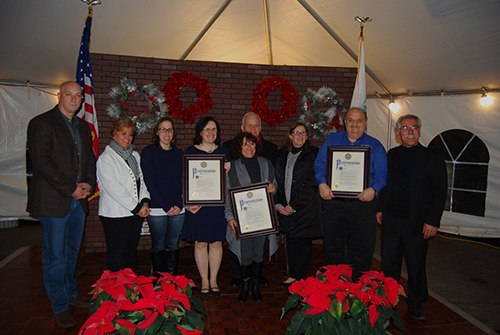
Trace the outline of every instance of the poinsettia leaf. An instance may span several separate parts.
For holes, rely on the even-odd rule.
[[[197,297],[192,296],[190,299],[191,305],[194,306],[195,310],[202,313],[206,316],[207,316],[207,313],[203,304],[199,298]]]
[[[352,302],[351,309],[350,307],[351,315],[353,315],[354,316],[360,313],[364,308],[364,303],[359,300],[358,298],[354,298]]]
[[[135,331],[136,327],[133,323],[128,321],[129,320],[118,319],[116,322],[115,327],[118,331],[120,335],[130,335],[135,334]],[[132,332],[131,330],[132,328]]]
[[[148,329],[142,329],[136,328],[136,329],[133,335],[145,335],[147,330]]]
[[[395,311],[391,309],[392,315],[392,319],[394,323],[395,326],[399,329],[404,331],[405,329],[401,321],[399,314]]]
[[[287,327],[286,334],[287,335],[298,335],[306,332],[307,330],[312,329],[312,325],[311,318],[305,318],[303,314],[301,312],[297,312],[291,319],[291,323],[289,327]]]
[[[179,335],[183,334],[179,331],[174,323],[170,322],[165,322],[162,327],[161,330],[161,334],[168,334]]]
[[[164,318],[160,315],[158,315],[151,325],[148,326],[145,330],[145,331],[144,335],[152,335],[156,334],[162,325],[164,321]]]
[[[361,328],[359,323],[357,320],[350,318],[342,320],[342,321],[340,325],[340,333],[343,335],[363,335],[367,333],[361,333]]]
[[[289,296],[284,307],[282,309],[282,313],[280,318],[280,322],[281,321],[285,313],[294,308],[297,306],[298,302],[300,299],[300,295],[297,293],[293,293],[293,294]]]
[[[183,320],[183,324],[189,326],[194,329],[204,330],[204,327],[203,322],[201,316],[197,313],[193,311],[186,310],[185,315]]]
[[[321,320],[324,330],[323,330],[325,334],[329,334],[333,333],[331,331],[335,329],[338,329],[338,323],[337,319],[330,313],[328,312],[324,312],[322,313],[321,314]]]
[[[333,299],[331,307],[331,312],[334,317],[339,321],[342,314],[343,305],[341,301],[339,299],[335,298],[336,299]]]

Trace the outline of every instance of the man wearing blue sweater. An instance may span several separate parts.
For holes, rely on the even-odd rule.
[[[376,196],[387,184],[387,154],[381,143],[376,139],[366,134],[367,118],[366,113],[358,108],[353,108],[348,111],[345,120],[345,132],[334,133],[330,135],[320,148],[315,163],[315,175],[322,200],[324,235],[324,253],[325,265],[353,264],[353,279],[357,280],[363,271],[370,271],[375,244],[377,224],[376,219]],[[354,198],[345,198],[335,197],[326,179],[327,156],[328,146],[371,146],[370,165],[370,181],[369,186]],[[346,243],[348,250],[348,259],[346,263],[345,254]]]

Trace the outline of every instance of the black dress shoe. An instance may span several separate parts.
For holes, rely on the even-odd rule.
[[[241,280],[242,282],[241,278],[232,278],[230,282],[230,286],[233,287],[239,287],[241,284]]]
[[[201,299],[206,300],[208,299],[210,294],[210,290],[207,288],[208,289],[204,289],[202,288],[200,293],[200,297]]]
[[[268,279],[263,276],[261,276],[259,280],[259,285],[263,287],[269,287],[270,285],[270,283]]]
[[[216,298],[220,298],[221,294],[220,289],[218,287],[214,287],[212,288],[211,286],[210,290],[210,294],[214,297]]]
[[[286,283],[288,282],[282,282],[278,285],[282,288],[288,288],[295,282],[296,282],[295,280],[293,281]]]
[[[413,318],[420,320],[425,320],[426,318],[426,313],[421,305],[411,308],[409,308],[409,311]]]

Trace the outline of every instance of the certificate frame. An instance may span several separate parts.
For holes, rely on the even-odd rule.
[[[250,185],[237,187],[229,189],[229,196],[231,205],[231,209],[237,223],[237,228],[235,231],[236,239],[238,240],[261,236],[265,236],[279,232],[277,217],[272,194],[267,191],[268,182],[263,182]],[[247,219],[247,215],[250,211],[254,211],[257,215],[261,215],[262,219],[255,229],[251,229],[250,225],[254,225]],[[247,204],[248,207],[243,207],[241,203],[241,199],[253,199],[252,203]],[[256,195],[255,200],[250,193]]]
[[[370,181],[370,167],[371,147],[367,146],[358,146],[354,147],[348,146],[328,146],[327,155],[327,168],[326,177],[328,185],[332,191],[333,195],[340,198],[355,198],[365,189],[369,187]],[[355,186],[351,185],[342,187],[342,183],[334,182],[339,180],[342,177],[341,174],[342,169],[350,165],[353,167],[348,177],[352,177],[353,175],[362,179],[360,182],[358,179]]]
[[[215,154],[193,155],[187,154],[183,156],[183,202],[184,206],[218,206],[226,204],[226,179],[224,166],[226,158],[224,154]],[[198,179],[202,176],[208,176],[210,173],[210,177],[207,181],[213,181],[213,187],[206,186],[208,189],[196,191],[197,186],[194,179]],[[203,168],[207,168],[207,172],[203,174]],[[199,173],[192,170],[200,168]]]

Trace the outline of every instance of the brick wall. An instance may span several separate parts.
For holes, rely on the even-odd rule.
[[[323,86],[330,87],[343,97],[348,105],[353,91],[357,68],[308,67],[302,66],[278,66],[173,60],[101,54],[91,54],[95,95],[95,101],[99,125],[99,149],[101,153],[110,140],[109,130],[113,120],[106,113],[106,107],[113,102],[108,95],[111,88],[118,85],[121,78],[126,77],[142,84],[154,82],[161,89],[173,72],[187,71],[207,80],[212,91],[211,97],[216,105],[206,114],[214,117],[220,122],[223,141],[230,140],[240,129],[242,116],[250,110],[254,89],[261,83],[262,79],[278,75],[285,77],[302,97],[308,87],[315,90]],[[104,233],[97,214],[98,197],[90,202],[90,212],[87,220],[85,240],[86,252],[105,252]],[[281,147],[290,124],[298,119],[298,113],[283,124],[273,127],[263,122],[262,133],[265,138],[272,141]],[[191,145],[194,132],[194,124],[184,124],[181,120],[174,119],[177,135],[177,144],[183,150]],[[196,101],[195,90],[185,86],[181,91],[181,98],[185,107]],[[277,110],[281,108],[280,91],[275,91],[268,96],[267,103],[270,109]],[[140,151],[150,142],[151,132],[136,136],[134,144],[135,150]],[[150,245],[150,236],[142,236],[138,249],[148,249]],[[140,106],[143,101],[130,99],[130,107]],[[321,141],[312,141],[314,145],[321,146]],[[198,115],[196,121],[200,119]]]

